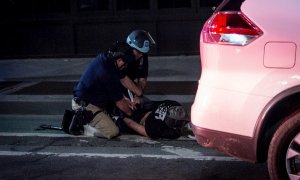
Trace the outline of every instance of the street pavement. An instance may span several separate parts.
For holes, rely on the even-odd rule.
[[[61,121],[64,110],[71,108],[72,89],[75,83],[80,77],[87,65],[93,58],[67,58],[45,59],[0,59],[0,133],[37,133],[36,128],[41,124],[50,124],[60,126]],[[195,94],[200,73],[200,69],[199,56],[159,56],[149,57],[149,71],[148,84],[145,95],[152,100],[164,100],[166,99],[175,100],[186,106],[189,111]],[[47,133],[56,133],[58,132],[44,131]]]
[[[168,140],[162,139],[154,140],[136,135],[122,135],[110,140],[99,138],[69,135],[57,130],[42,130],[38,127],[43,124],[60,126],[64,110],[71,108],[72,89],[75,83],[85,69],[91,58],[79,58],[73,59],[62,58],[58,59],[0,59],[0,179],[141,179],[240,179],[243,173],[243,179],[268,179],[267,168],[265,164],[259,165],[254,165],[199,146],[195,140],[185,137],[174,140]],[[149,58],[149,72],[148,85],[144,95],[153,100],[175,100],[183,104],[189,111],[195,95],[201,71],[199,56],[158,56]]]

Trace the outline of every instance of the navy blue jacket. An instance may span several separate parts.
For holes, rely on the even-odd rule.
[[[81,77],[79,81],[74,88],[73,91],[74,96],[82,99],[87,102],[97,106],[101,108],[109,108],[115,104],[115,102],[120,100],[124,97],[121,90],[122,86],[120,82],[120,76],[117,68],[112,60],[108,58],[105,53],[101,53],[96,58],[91,61],[86,70]]]

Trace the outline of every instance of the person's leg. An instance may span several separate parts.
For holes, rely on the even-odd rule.
[[[86,110],[91,111],[92,111],[94,115],[97,111],[101,111],[101,112],[97,114],[89,124],[90,127],[88,128],[95,128],[93,134],[95,136],[100,137],[104,137],[110,139],[118,135],[119,134],[119,130],[117,126],[115,124],[112,119],[107,112],[103,110],[98,107],[91,104],[89,104],[86,108]]]

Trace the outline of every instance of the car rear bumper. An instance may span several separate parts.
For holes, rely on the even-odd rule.
[[[195,126],[196,125],[192,124],[192,128],[196,138],[197,142],[202,146],[207,148],[211,148],[229,155],[254,163],[257,161],[256,158],[256,150],[251,147],[255,147],[253,138],[238,135],[234,134],[212,130],[207,129]]]

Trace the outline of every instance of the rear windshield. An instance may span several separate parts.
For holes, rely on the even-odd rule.
[[[246,0],[223,0],[223,2],[216,8],[215,12],[222,11],[240,11],[241,9],[240,10],[242,3]]]

